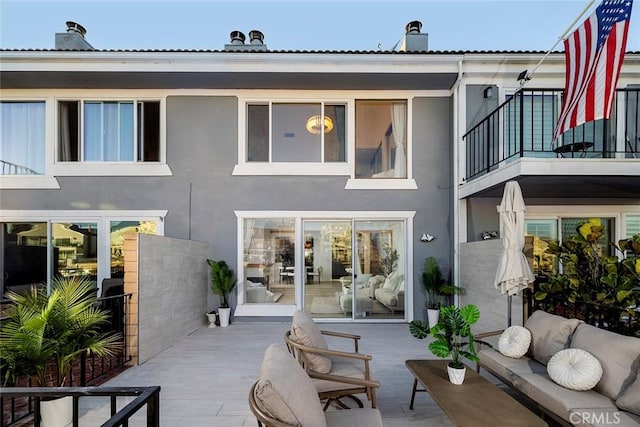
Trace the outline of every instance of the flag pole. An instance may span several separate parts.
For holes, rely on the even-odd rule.
[[[521,88],[527,81],[531,80],[532,76],[540,66],[542,63],[555,48],[566,36],[569,32],[575,25],[583,16],[593,4],[596,0],[590,0],[580,13],[561,35],[560,35],[555,43],[545,54],[536,65],[531,72],[525,75],[524,79],[522,79],[520,84]]]

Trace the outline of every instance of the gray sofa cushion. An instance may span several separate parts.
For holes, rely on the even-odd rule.
[[[603,375],[594,389],[615,401],[623,391],[635,381],[640,363],[640,339],[621,335],[585,324],[581,324],[576,330],[571,341],[571,347],[586,350],[597,358],[602,365]]]
[[[602,411],[614,411],[618,410],[613,401],[607,397],[593,390],[583,391],[576,391],[565,388],[553,382],[548,375],[534,374],[522,374],[513,380],[517,388],[530,398],[552,412],[566,420],[571,421],[569,417],[572,411],[576,408],[581,408],[585,410]]]
[[[546,374],[546,367],[540,363],[527,357],[518,358],[518,359],[508,357],[503,355],[494,349],[483,347],[478,354],[480,360],[480,364],[488,370],[493,372],[497,375],[508,380],[512,380],[515,375],[536,373],[534,374]]]
[[[536,310],[529,318],[524,326],[530,330],[532,336],[529,354],[532,358],[546,365],[551,357],[559,351],[568,347],[573,333],[577,326],[584,322],[577,319],[569,319],[548,313],[541,310]]]
[[[273,417],[286,423],[294,425],[326,427],[326,419],[316,389],[311,380],[301,366],[294,360],[292,356],[275,344],[271,344],[266,350],[260,371],[260,377],[255,390],[255,395],[257,403],[262,409]]]
[[[637,415],[640,415],[640,372],[634,382],[621,393],[616,402],[617,406],[621,409],[632,412]]]

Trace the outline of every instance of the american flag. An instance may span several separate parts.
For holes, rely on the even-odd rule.
[[[592,15],[564,41],[566,65],[565,94],[559,119],[554,132],[554,140],[567,130],[584,123],[609,117],[624,56],[632,4],[632,0],[603,0]]]

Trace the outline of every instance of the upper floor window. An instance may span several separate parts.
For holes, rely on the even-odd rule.
[[[321,163],[346,161],[346,108],[345,104],[317,103],[287,103],[268,102],[264,103],[251,103],[247,105],[247,131],[246,162],[310,162]]]
[[[356,100],[355,107],[356,134],[355,141],[355,178],[407,178],[407,102],[403,100]]]
[[[64,162],[94,161],[105,162],[160,162],[160,101],[103,101],[73,100],[73,101],[58,101],[58,147],[57,160]]]
[[[45,148],[46,142],[45,127],[45,101],[39,101],[29,102],[25,101],[1,101],[0,106],[0,165],[3,175],[43,175],[45,171]]]

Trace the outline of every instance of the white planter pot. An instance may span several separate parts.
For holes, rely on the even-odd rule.
[[[231,308],[219,308],[218,310],[220,322],[220,326],[223,327],[227,327],[229,324],[230,312]]]
[[[463,383],[465,375],[466,369],[466,368],[459,369],[450,367],[451,366],[447,365],[447,370],[451,384],[460,385]]]
[[[206,315],[208,319],[209,324],[208,325],[209,328],[216,328],[216,323],[215,325],[216,319],[216,314],[215,312],[213,313],[206,313]]]
[[[427,309],[427,311],[428,323],[430,328],[434,326],[438,323],[440,310],[436,309]]]
[[[42,427],[65,427],[72,424],[73,420],[73,398],[70,396],[47,401],[41,401],[40,406],[42,423],[41,424]]]

